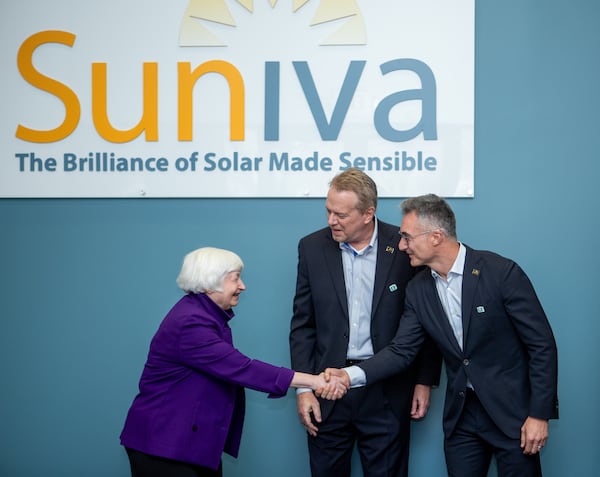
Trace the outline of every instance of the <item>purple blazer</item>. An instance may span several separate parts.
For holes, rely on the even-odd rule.
[[[242,354],[232,344],[232,334],[228,322],[234,315],[233,311],[225,311],[204,294],[188,294],[180,299],[163,320],[151,343],[147,360],[139,384],[139,392],[129,410],[121,437],[122,446],[149,454],[217,469],[223,452],[238,457],[245,410],[244,387],[267,393],[272,397],[285,396],[293,377],[292,370],[252,359]]]

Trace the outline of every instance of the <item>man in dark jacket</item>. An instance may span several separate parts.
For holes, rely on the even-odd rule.
[[[490,252],[474,250],[457,241],[454,213],[446,202],[433,194],[404,200],[399,248],[407,253],[413,266],[428,266],[430,270],[422,271],[407,286],[405,311],[393,342],[373,358],[358,365],[363,372],[362,377],[369,385],[400,371],[412,361],[425,337],[431,338],[441,350],[447,370],[447,387],[444,412],[445,454],[449,477],[486,477],[493,454],[496,459],[499,477],[538,477],[542,475],[539,454],[548,437],[548,419],[558,418],[557,379],[557,350],[552,330],[532,285],[525,273],[515,262]],[[349,379],[355,385],[362,383],[360,374]],[[352,375],[358,367],[349,370]]]
[[[396,332],[404,308],[405,287],[415,273],[406,254],[397,249],[398,228],[376,219],[377,189],[372,179],[359,169],[349,169],[332,179],[326,202],[328,227],[300,239],[297,283],[290,337],[292,368],[298,371],[314,373],[329,367],[341,367],[365,360],[389,344]],[[415,419],[425,416],[429,403],[431,385],[438,385],[441,366],[441,359],[437,348],[425,346],[419,360],[407,370],[388,377],[380,383],[366,388],[350,389],[346,396],[338,402],[319,401],[311,391],[298,392],[297,403],[301,422],[307,429],[312,477],[349,477],[352,451],[357,443],[365,476],[407,477],[411,415]]]

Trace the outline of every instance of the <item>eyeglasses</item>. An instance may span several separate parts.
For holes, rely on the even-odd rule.
[[[434,230],[429,230],[415,235],[411,235],[401,231],[397,232],[400,236],[400,241],[404,238],[408,244],[416,238],[423,235],[429,234],[439,229],[432,229]]]

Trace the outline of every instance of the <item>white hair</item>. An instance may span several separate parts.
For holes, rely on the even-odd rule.
[[[228,273],[239,271],[243,270],[243,263],[240,257],[236,254],[228,250],[211,247],[203,247],[188,253],[184,258],[181,270],[177,279],[178,286],[186,293],[204,293],[210,291],[222,291],[223,280]]]

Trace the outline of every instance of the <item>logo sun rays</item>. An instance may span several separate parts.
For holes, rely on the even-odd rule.
[[[236,27],[236,22],[224,0],[189,0],[180,29],[179,46],[224,46],[228,45],[201,22],[211,22]],[[319,4],[310,24],[311,27],[330,22],[341,20],[346,20],[338,29],[320,43],[322,45],[332,46],[351,45],[366,45],[366,39],[365,22],[356,0],[318,0]],[[254,10],[254,0],[236,0],[236,2],[252,14]],[[314,0],[292,0],[292,6],[294,14],[306,4]],[[279,0],[262,0],[267,2],[274,8]]]

